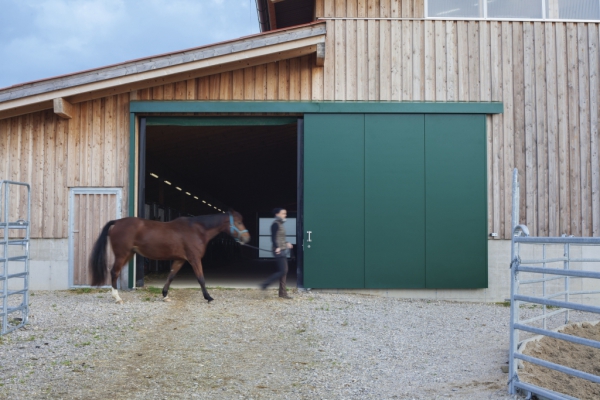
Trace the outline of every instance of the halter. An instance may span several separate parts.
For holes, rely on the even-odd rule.
[[[249,231],[247,230],[241,230],[236,227],[235,226],[233,216],[231,212],[229,212],[230,226],[230,233],[233,238],[238,242],[240,241],[241,234]],[[234,236],[234,231],[238,233],[237,237]]]

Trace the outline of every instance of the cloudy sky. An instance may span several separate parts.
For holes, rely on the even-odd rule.
[[[0,88],[16,84],[116,63],[129,60],[213,43],[259,32],[255,0],[0,0]]]

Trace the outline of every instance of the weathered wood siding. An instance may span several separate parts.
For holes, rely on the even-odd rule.
[[[315,13],[316,17],[380,17],[423,18],[425,11],[425,0],[316,0],[315,5]]]
[[[380,20],[327,20],[326,58],[322,76],[314,69],[313,100],[458,101],[503,101],[505,108],[504,114],[488,117],[488,166],[489,232],[499,232],[499,238],[510,238],[511,188],[511,171],[515,167],[519,168],[521,185],[521,216],[534,235],[553,235],[600,236],[600,180],[598,119],[599,107],[599,23],[464,21],[394,20],[390,18],[423,18],[423,0],[317,0],[316,16],[326,18],[380,18]]]
[[[101,232],[106,222],[117,218],[117,194],[101,194],[79,193],[74,195],[73,224],[74,231],[73,236],[73,285],[79,285],[88,286],[92,284],[92,278],[88,263],[93,246]],[[109,241],[106,251],[107,253],[107,265],[113,266],[114,260],[114,255]],[[106,278],[104,285],[111,285],[110,273]]]
[[[522,222],[527,224],[534,235],[553,235],[600,236],[600,176],[598,120],[600,83],[599,24],[595,23],[399,20],[385,18],[421,16],[423,11],[418,2],[334,0],[317,3],[317,15],[328,17],[384,18],[379,20],[327,20],[326,65],[316,68],[314,55],[290,59],[139,90],[131,96],[141,100],[336,100],[411,101],[503,101],[505,114],[488,117],[488,198],[489,232],[499,232],[499,238],[510,238],[511,173],[514,166],[520,170]],[[33,182],[34,237],[67,237],[67,186],[116,186],[128,189],[128,104],[130,93],[75,104],[78,114],[71,120],[61,120],[49,111],[0,120],[0,177]]]
[[[313,73],[320,72],[322,77],[322,68],[315,67],[314,55],[310,55],[241,69],[170,84],[157,86],[137,91],[136,98],[140,100],[251,100],[281,100],[285,101],[308,100],[313,99],[312,90],[322,91],[321,87],[313,83]]]
[[[31,238],[66,238],[68,218],[68,187],[122,187],[124,191],[124,200],[123,209],[127,209],[127,194],[129,146],[129,94],[121,94],[91,101],[75,104],[75,114],[72,120],[61,119],[50,110],[7,119],[0,120],[0,178],[32,183],[32,219]]]

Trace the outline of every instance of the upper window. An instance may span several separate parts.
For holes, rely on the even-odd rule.
[[[600,20],[600,0],[425,0],[427,9],[426,13],[428,18],[450,19],[461,18],[490,19],[514,19],[537,20]]]

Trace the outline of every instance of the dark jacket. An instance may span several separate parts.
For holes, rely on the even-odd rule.
[[[279,247],[282,253],[286,250],[286,234],[285,229],[283,225],[284,221],[283,221],[278,218],[276,218],[271,227],[271,234],[273,250]]]

